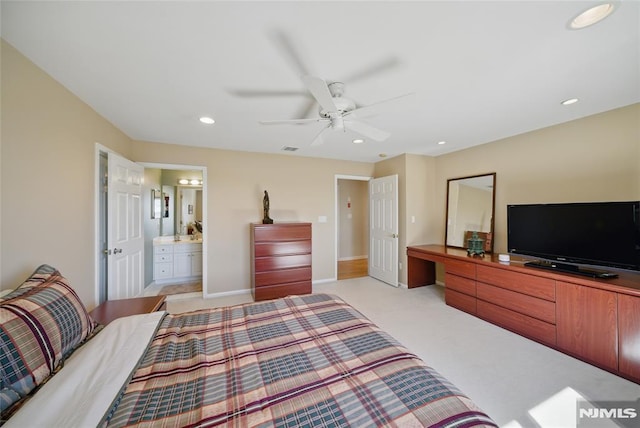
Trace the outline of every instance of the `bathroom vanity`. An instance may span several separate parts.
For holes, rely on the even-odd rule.
[[[154,239],[153,242],[154,281],[158,284],[166,284],[184,282],[200,279],[202,276],[202,240],[191,240],[188,236],[183,239],[177,240],[172,236],[170,237],[161,236]]]

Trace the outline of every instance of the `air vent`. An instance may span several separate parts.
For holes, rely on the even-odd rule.
[[[286,151],[292,151],[290,152],[296,151],[300,148],[297,147],[285,146],[283,146],[281,150]]]

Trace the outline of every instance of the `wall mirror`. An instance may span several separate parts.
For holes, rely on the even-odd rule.
[[[158,189],[151,189],[151,219],[157,219],[161,218],[162,214],[162,192]]]
[[[446,218],[445,231],[445,244],[451,247],[468,248],[467,242],[474,232],[478,232],[478,237],[484,240],[484,251],[493,252],[494,217],[496,172],[479,175],[448,179],[447,184]]]
[[[195,233],[202,233],[203,223],[203,170],[156,168],[145,168],[145,176],[148,181],[151,194],[151,208],[150,217],[158,220],[157,236],[191,235]],[[149,230],[149,234],[157,232]]]
[[[180,235],[185,235],[193,233],[195,228],[198,232],[202,232],[202,186],[180,186],[162,185],[162,192],[163,198],[162,205],[163,218],[161,224],[161,235],[165,236]]]

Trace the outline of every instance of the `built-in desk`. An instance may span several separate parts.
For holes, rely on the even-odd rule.
[[[601,279],[524,267],[524,259],[512,256],[510,262],[499,262],[497,255],[468,256],[466,250],[438,245],[407,246],[408,287],[412,288],[435,283],[436,263],[443,263],[445,272],[445,300],[446,304],[612,372],[640,384],[640,272],[617,271],[619,278]]]

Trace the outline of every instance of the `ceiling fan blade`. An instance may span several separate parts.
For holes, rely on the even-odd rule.
[[[354,117],[358,117],[358,114],[364,113],[371,112],[373,107],[377,107],[381,104],[386,103],[410,96],[416,94],[412,92],[391,98],[375,102],[355,109],[345,113],[344,116],[354,115]]]
[[[261,124],[267,125],[278,124],[304,124],[315,123],[323,121],[327,121],[330,119],[320,118],[312,118],[308,119],[302,119],[280,120],[263,120],[258,122]]]
[[[320,145],[324,143],[324,141],[322,137],[326,130],[329,129],[329,126],[327,126],[322,129],[311,142],[311,146],[316,146]]]
[[[351,130],[368,138],[372,139],[376,141],[383,141],[387,139],[391,134],[388,132],[381,130],[363,122],[345,119],[344,124],[345,128]]]
[[[272,33],[272,38],[283,53],[286,58],[295,69],[297,75],[300,76],[309,75],[310,73],[309,69],[306,65],[291,39],[285,32],[277,30]]]
[[[337,108],[334,102],[326,82],[318,77],[310,76],[303,76],[302,80],[307,88],[318,102],[324,111],[328,112],[337,112]]]
[[[343,80],[350,83],[359,80],[368,78],[373,75],[386,71],[386,70],[394,68],[400,64],[400,62],[398,58],[394,56],[390,56],[372,65],[353,74],[349,77]]]

